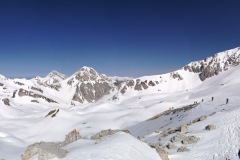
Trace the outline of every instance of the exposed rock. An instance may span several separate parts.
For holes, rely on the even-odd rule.
[[[151,86],[155,86],[155,83],[153,81],[149,81],[148,85]]]
[[[179,141],[186,138],[186,135],[179,133],[178,133],[169,140],[174,143],[175,142]]]
[[[158,129],[154,132],[159,133],[163,130],[159,129]]]
[[[64,146],[76,141],[81,138],[79,132],[75,129],[68,134],[67,134],[64,141],[62,142],[40,142],[29,145],[24,153],[21,157],[22,160],[29,160],[34,157],[35,158],[36,158],[39,160],[47,160],[55,158],[64,158],[67,154],[68,152],[64,149],[61,148],[64,147]]]
[[[13,98],[15,98],[17,91],[16,89],[13,93]]]
[[[199,140],[201,139],[195,136],[189,136],[187,137],[182,140],[182,144],[190,144],[197,143],[198,139]]]
[[[165,149],[161,148],[156,148],[157,153],[158,153],[162,160],[169,160],[168,155],[168,153]]]
[[[51,110],[45,117],[51,116],[52,118],[56,116],[59,111],[59,109],[53,109],[55,110]]]
[[[121,81],[117,79],[114,83],[114,84],[117,88],[118,91],[122,86],[122,83],[125,81]]]
[[[186,125],[182,125],[180,128],[180,132],[182,133],[186,133],[188,129],[188,126]]]
[[[199,73],[199,77],[202,81],[206,80],[206,79],[219,74],[219,73],[229,69],[230,68],[234,67],[240,64],[239,53],[239,49],[232,49],[232,50],[216,54],[203,60],[197,62],[193,62],[182,68],[186,71],[197,73]],[[224,54],[224,56],[221,56],[221,54]],[[225,64],[221,66],[220,64]],[[220,54],[220,58],[219,56]]]
[[[161,147],[163,145],[159,142],[157,143],[147,143],[151,148],[155,148],[156,149]]]
[[[169,75],[174,79],[183,80],[182,76],[177,72],[173,72]]]
[[[4,84],[0,83],[0,86],[4,86]]]
[[[207,117],[208,116],[202,116],[198,118],[196,118],[196,119],[191,122],[194,123],[205,120]]]
[[[169,143],[165,146],[169,149],[172,149],[176,147],[173,143]]]
[[[182,147],[178,148],[177,152],[186,152],[190,151],[187,147],[181,146]]]
[[[147,89],[148,87],[145,82],[141,82],[140,79],[135,80],[137,81],[136,86],[135,84],[134,90],[138,90],[138,91],[143,89]]]
[[[21,90],[20,88],[18,94],[20,97],[25,96],[29,96],[35,98],[40,98],[45,100],[50,103],[57,103],[57,102],[53,100],[42,95],[37,94],[31,91],[27,91],[27,90],[21,88]],[[15,95],[14,96],[15,98]]]
[[[212,116],[217,113],[215,112],[212,113],[208,116]]]
[[[93,84],[91,83],[86,83],[88,84],[83,83],[79,83],[76,89],[76,91],[74,95],[72,100],[77,101],[81,103],[85,100],[88,102],[93,102],[98,100],[104,96],[105,95],[109,94],[112,87],[106,82],[101,83],[97,82]]]
[[[199,121],[202,121],[206,119],[208,117],[206,116],[201,116],[199,119]]]
[[[166,131],[163,131],[160,135],[160,136],[165,137],[169,135],[177,132],[180,131],[180,128],[171,128]]]
[[[57,71],[54,70],[48,74],[44,79],[44,81],[38,83],[47,87],[51,87],[49,88],[54,89],[58,91],[60,91],[58,90],[62,87],[61,86],[60,82],[66,79],[66,76],[63,74]]]
[[[72,131],[67,135],[66,135],[65,139],[63,143],[64,146],[71,143],[76,141],[82,137],[80,136],[79,132],[75,129]]]
[[[214,125],[207,125],[205,128],[205,130],[210,130],[208,131],[216,129],[216,126]]]
[[[37,156],[37,159],[40,160],[47,160],[55,158],[64,158],[67,154],[68,152],[65,150],[61,148],[61,143],[47,142],[39,142],[28,146],[26,150],[22,156],[21,157],[22,160],[30,160],[32,158]]]
[[[126,92],[127,88],[125,85],[121,90],[120,92],[123,94]]]
[[[148,121],[150,121],[158,118],[164,115],[175,114],[181,112],[185,112],[194,108],[198,106],[200,104],[191,104],[193,105],[188,105],[180,108],[172,109],[167,110],[157,115],[152,117],[153,118],[148,119]]]
[[[8,106],[10,106],[10,100],[8,98],[4,98],[3,100],[2,98],[3,103]]]
[[[128,80],[127,86],[129,87],[133,87],[135,84],[136,83],[132,80],[130,80],[129,82]]]
[[[32,85],[31,89],[39,92],[43,93],[43,90],[39,89],[41,88],[33,87]]]
[[[31,100],[31,102],[38,103],[40,103],[36,100]]]
[[[115,94],[112,98],[112,100],[117,100],[118,98]]]
[[[100,139],[110,135],[112,135],[118,132],[120,132],[131,133],[127,130],[115,130],[109,129],[107,130],[103,130],[92,136],[91,139],[94,140]]]
[[[14,81],[14,83],[20,85],[21,86],[25,84],[17,81]]]

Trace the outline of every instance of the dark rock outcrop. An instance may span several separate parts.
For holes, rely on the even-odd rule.
[[[3,103],[8,106],[10,106],[10,100],[8,98],[4,98],[3,100],[2,98]]]
[[[148,87],[148,85],[144,82],[143,82],[139,79],[136,80],[136,86],[135,84],[134,90],[140,91],[139,90],[147,89]]]
[[[57,102],[53,100],[42,95],[37,94],[31,91],[26,90],[21,88],[20,90],[19,88],[18,94],[20,97],[25,96],[29,96],[35,98],[40,98],[45,100],[50,103],[57,103]]]
[[[43,93],[43,90],[39,89],[41,88],[33,87],[32,85],[31,89],[37,91],[41,93]]]
[[[59,111],[59,109],[53,109],[55,110],[51,110],[45,117],[51,116],[52,118],[56,116]]]

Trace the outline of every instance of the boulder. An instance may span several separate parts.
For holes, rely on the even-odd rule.
[[[177,152],[186,152],[190,151],[187,147],[181,146],[182,147],[178,148]]]
[[[197,143],[198,139],[199,140],[201,139],[195,136],[189,136],[187,137],[182,140],[182,144],[190,144]]]
[[[182,133],[186,133],[188,129],[188,126],[186,125],[182,125],[180,128],[180,132]]]
[[[175,142],[179,141],[187,137],[183,134],[179,133],[178,133],[169,140],[174,143]]]
[[[216,129],[216,126],[214,125],[207,125],[205,128],[205,130],[210,130],[208,131]]]
[[[172,149],[176,147],[173,143],[169,143],[165,146],[169,149]]]

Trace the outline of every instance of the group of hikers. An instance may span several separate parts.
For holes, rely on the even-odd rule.
[[[226,102],[227,105],[229,103],[229,99],[227,97]],[[212,97],[212,102],[214,99],[214,97]]]
[[[226,102],[227,105],[229,103],[229,99],[227,97]],[[199,102],[195,101],[194,100],[194,104],[197,104]],[[212,102],[214,99],[214,97],[212,97]],[[204,100],[205,99],[202,99],[202,103]]]

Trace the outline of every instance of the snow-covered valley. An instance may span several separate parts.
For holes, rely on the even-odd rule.
[[[69,77],[54,71],[44,78],[38,77],[29,80],[25,79],[9,79],[0,75],[0,159],[11,160],[24,159],[21,158],[28,146],[37,142],[63,142],[67,134],[75,129],[80,133],[81,138],[60,147],[68,152],[64,157],[51,157],[46,159],[83,160],[159,160],[165,157],[160,157],[157,151],[161,149],[167,152],[169,160],[199,160],[224,159],[228,158],[232,160],[239,159],[238,154],[240,147],[240,130],[239,126],[240,120],[240,65],[240,52],[239,47],[231,50],[219,53],[202,61],[194,62],[174,72],[161,75],[147,76],[134,79],[125,78],[121,79],[108,77],[98,73],[92,68],[84,67]],[[131,133],[121,131],[95,139],[91,138],[99,132],[107,129],[116,130],[127,130]],[[28,159],[42,159],[37,153]]]

